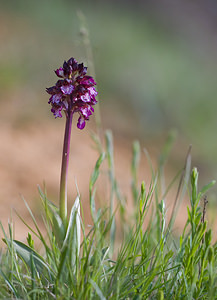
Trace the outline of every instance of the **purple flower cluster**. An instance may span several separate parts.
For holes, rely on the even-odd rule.
[[[74,58],[70,58],[67,62],[65,61],[62,68],[61,67],[55,71],[56,75],[61,79],[57,81],[56,85],[46,89],[47,93],[51,95],[48,103],[52,105],[51,111],[55,117],[62,117],[62,111],[66,112],[66,118],[72,113],[78,112],[80,116],[79,115],[77,126],[79,129],[83,129],[85,126],[85,121],[90,119],[89,118],[95,110],[91,107],[97,103],[96,97],[97,93],[94,86],[96,83],[92,77],[86,75],[87,71],[87,67],[84,67],[83,63],[79,64]]]

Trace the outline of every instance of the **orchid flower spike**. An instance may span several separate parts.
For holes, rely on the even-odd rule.
[[[84,67],[83,63],[79,64],[74,58],[70,58],[69,60],[64,62],[63,67],[61,67],[55,71],[56,75],[60,78],[62,78],[57,81],[56,85],[46,89],[47,93],[51,95],[48,103],[51,104],[51,111],[55,117],[62,117],[62,112],[63,110],[68,118],[73,113],[78,112],[79,116],[77,126],[79,129],[83,129],[85,126],[85,122],[87,121],[94,111],[93,107],[97,102],[96,98],[97,92],[94,87],[96,83],[92,77],[86,75],[87,71],[87,67]]]

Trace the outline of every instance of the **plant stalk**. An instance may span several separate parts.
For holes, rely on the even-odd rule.
[[[67,225],[67,187],[68,169],[69,163],[70,143],[71,134],[72,120],[73,114],[74,113],[70,112],[66,115],[66,120],[65,131],[63,148],[62,159],[61,175],[60,182],[60,191],[59,208],[60,216],[62,220],[64,225]]]

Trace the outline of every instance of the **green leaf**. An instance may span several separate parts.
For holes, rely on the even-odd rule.
[[[70,234],[71,234],[74,224],[75,223],[75,233],[77,237],[77,245],[73,245],[77,248],[77,252],[79,256],[80,246],[80,237],[81,233],[80,214],[80,200],[79,196],[77,196],[74,204],[71,210],[69,221],[65,238],[63,244],[63,248],[65,247],[68,242]]]
[[[4,278],[5,282],[9,288],[13,293],[13,295],[17,298],[19,298],[18,294],[15,288],[11,282],[8,278],[3,272],[0,268],[0,273],[3,278]]]
[[[209,245],[211,245],[212,237],[212,231],[210,228],[205,234],[205,243],[207,248]]]
[[[34,240],[33,240],[31,235],[32,234],[28,233],[27,241],[29,246],[30,246],[30,248],[34,249]]]
[[[135,141],[133,144],[133,156],[131,166],[132,181],[131,185],[134,202],[135,203],[137,202],[139,193],[137,176],[140,159],[140,145],[138,141]]]
[[[191,223],[192,216],[191,218],[191,212],[189,207],[187,206],[188,219]]]
[[[35,266],[40,275],[43,275],[44,270],[47,270],[48,273],[50,278],[52,278],[54,274],[53,275],[53,271],[50,268],[45,262],[43,258],[34,250],[23,243],[19,241],[15,240],[12,241],[12,242],[14,249],[20,258],[22,258],[26,264],[27,264],[31,271],[32,265],[32,259],[33,261]],[[7,242],[10,246],[11,243],[11,240],[7,240]]]
[[[215,185],[216,181],[214,180],[212,181],[206,185],[202,188],[198,195],[198,198],[201,198],[211,187]]]
[[[57,279],[59,279],[62,273],[63,268],[67,259],[70,258],[70,261],[71,267],[74,267],[75,262],[77,257],[79,256],[80,250],[81,225],[80,222],[80,199],[78,195],[71,210],[71,211],[67,228],[65,239],[64,239],[61,251],[60,263],[59,263]]]
[[[214,256],[214,251],[212,246],[209,246],[208,251],[208,260],[210,264],[213,260]]]
[[[99,175],[99,170],[100,166],[102,163],[105,157],[105,153],[101,153],[101,154],[97,161],[93,172],[91,176],[89,187],[89,190],[92,191],[93,186],[95,183]]]
[[[96,292],[100,300],[106,300],[106,299],[103,294],[102,292],[96,283],[97,282],[94,282],[91,278],[89,281],[91,285],[92,285]]]
[[[65,237],[65,228],[61,218],[59,214],[54,209],[53,212],[53,229],[55,236],[57,242],[60,248],[61,248]]]
[[[101,154],[96,163],[93,173],[91,175],[89,186],[89,196],[90,204],[91,214],[94,221],[95,219],[95,199],[94,194],[95,196],[95,190],[93,190],[93,187],[99,175],[99,170],[100,166],[102,163],[105,157],[105,153],[101,153]]]
[[[107,157],[107,158],[109,169],[114,170],[114,161],[113,157],[114,153],[113,146],[113,141],[112,132],[109,130],[107,130],[105,135],[106,141]]]

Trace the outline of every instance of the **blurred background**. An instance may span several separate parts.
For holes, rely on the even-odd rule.
[[[117,0],[113,1],[99,0],[86,1],[52,0],[42,1],[14,0],[6,1],[0,0],[0,180],[1,184],[0,193],[1,202],[0,217],[5,225],[12,206],[24,213],[24,206],[21,193],[37,212],[38,205],[37,183],[42,186],[45,181],[49,197],[56,201],[58,197],[60,166],[64,126],[64,119],[55,120],[51,113],[45,88],[54,85],[57,80],[53,70],[61,66],[63,62],[72,56],[88,65],[90,75],[95,71],[98,90],[102,124],[104,129],[109,128],[113,131],[115,142],[115,152],[117,164],[117,176],[123,189],[127,191],[130,185],[131,142],[136,139],[140,140],[143,147],[147,148],[153,158],[157,159],[168,133],[172,129],[177,131],[177,137],[169,163],[171,179],[183,165],[189,144],[192,144],[193,165],[198,166],[202,184],[217,178],[217,141],[216,137],[217,121],[217,2],[213,0],[181,0]],[[73,129],[70,180],[69,192],[72,200],[76,193],[75,177],[84,200],[87,192],[87,183],[98,154],[93,148],[90,133],[95,130],[95,121],[93,116],[83,132]],[[143,166],[143,175],[149,178],[147,167]]]

